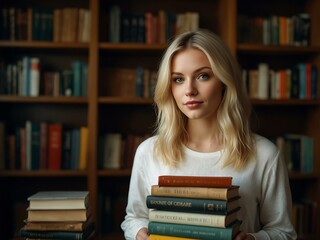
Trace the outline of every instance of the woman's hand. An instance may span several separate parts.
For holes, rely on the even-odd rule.
[[[149,236],[148,233],[147,228],[143,228],[139,230],[136,237],[136,240],[149,240]]]
[[[255,240],[255,238],[251,235],[244,232],[240,232],[234,239],[235,240]]]

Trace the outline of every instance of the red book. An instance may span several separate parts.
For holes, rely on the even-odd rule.
[[[57,170],[61,169],[62,151],[62,125],[60,124],[49,124],[48,127],[48,159],[47,157],[48,163],[48,169],[53,170]]]
[[[232,177],[226,176],[183,176],[167,175],[163,175],[158,177],[158,185],[161,186],[180,186],[201,187],[217,187],[230,188],[232,185]]]

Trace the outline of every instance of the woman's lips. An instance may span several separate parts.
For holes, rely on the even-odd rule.
[[[185,102],[184,105],[190,109],[194,109],[198,107],[202,104],[202,101],[187,101],[189,102]]]

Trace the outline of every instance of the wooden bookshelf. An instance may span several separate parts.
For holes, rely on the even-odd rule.
[[[24,56],[38,56],[46,69],[60,70],[71,65],[72,61],[79,59],[88,64],[87,96],[74,97],[56,96],[45,96],[31,97],[0,94],[0,121],[6,122],[11,132],[14,126],[25,124],[25,120],[59,122],[68,127],[77,128],[87,125],[89,132],[87,170],[6,170],[0,169],[0,187],[3,191],[0,200],[0,235],[5,239],[18,239],[17,234],[19,227],[23,226],[24,210],[27,197],[37,191],[46,190],[90,190],[90,201],[99,239],[124,239],[119,226],[106,227],[106,223],[103,219],[105,201],[114,200],[126,201],[131,169],[99,169],[100,151],[99,138],[109,132],[120,132],[125,136],[131,134],[143,135],[152,134],[155,117],[152,98],[108,96],[104,88],[104,81],[108,81],[108,76],[104,74],[108,69],[119,68],[129,68],[134,69],[139,66],[152,70],[156,70],[167,43],[158,43],[112,42],[108,41],[108,17],[111,6],[118,4],[125,13],[144,13],[148,11],[156,14],[160,9],[177,13],[192,11],[199,13],[199,27],[207,28],[220,35],[228,44],[232,52],[238,59],[241,66],[255,67],[258,62],[268,62],[276,68],[285,67],[303,61],[315,64],[320,70],[320,3],[316,0],[299,1],[282,0],[278,1],[230,0],[207,0],[193,1],[167,0],[150,3],[146,0],[107,1],[97,0],[40,1],[6,0],[0,2],[0,8],[31,8],[35,7],[64,8],[71,7],[89,9],[91,13],[90,42],[65,42],[0,39],[0,62],[14,62]],[[318,78],[317,99],[306,100],[296,99],[275,100],[252,99],[254,113],[253,126],[257,132],[268,137],[272,137],[294,132],[313,136],[315,146],[320,146],[320,129],[319,125],[320,113],[320,83]],[[244,14],[253,17],[263,17],[272,14],[289,16],[303,12],[309,13],[312,19],[310,46],[289,46],[267,45],[239,42],[239,33],[237,29],[238,16]],[[315,147],[314,156],[314,172],[309,174],[305,173],[290,173],[289,175],[294,197],[308,198],[320,204],[320,149]],[[319,229],[315,229],[309,236],[301,235],[298,239],[319,239],[320,234]],[[123,206],[116,214],[120,216],[124,214]],[[117,216],[113,216],[113,222],[119,223]],[[318,207],[317,217],[320,212]]]

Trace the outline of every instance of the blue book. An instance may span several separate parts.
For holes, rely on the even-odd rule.
[[[72,63],[73,81],[73,96],[81,96],[82,86],[82,65],[81,61],[75,61]]]

